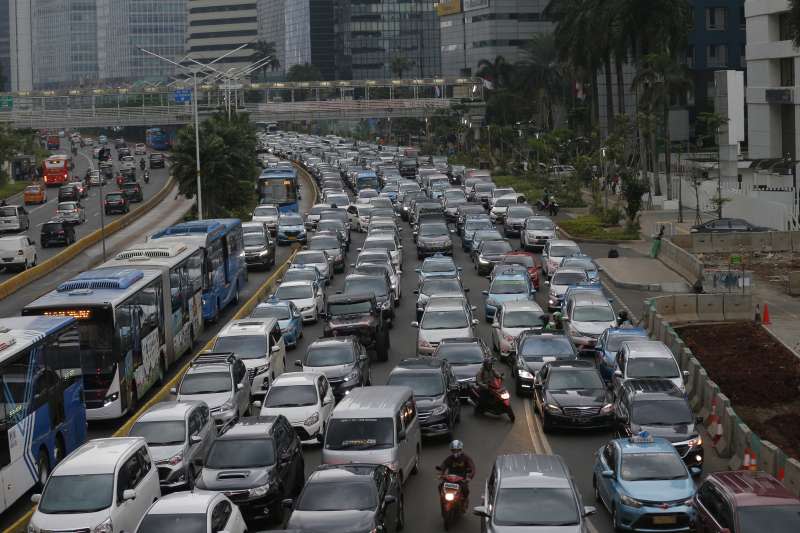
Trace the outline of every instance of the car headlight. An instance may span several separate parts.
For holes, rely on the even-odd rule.
[[[613,404],[606,404],[600,409],[600,414],[608,414],[612,412],[613,410]]]
[[[233,400],[229,400],[224,403],[221,407],[221,411],[229,411],[234,409],[235,407]]]
[[[557,414],[561,413],[561,408],[557,405],[549,403],[548,403],[544,405],[545,409],[545,410],[551,413]]]
[[[92,533],[113,533],[113,524],[111,518],[109,518],[104,521],[98,525],[93,528]]]
[[[643,506],[642,502],[624,494],[620,495],[620,501],[625,505],[630,507],[639,508]]]
[[[257,376],[263,374],[269,370],[269,364],[265,364],[267,365],[262,365],[255,368],[254,376]]]
[[[264,256],[269,254],[270,253],[269,249],[265,249],[259,252],[259,256]]]
[[[301,307],[301,312],[304,312],[311,311],[315,308],[315,304],[311,304],[311,305],[305,307]]]
[[[431,416],[437,416],[445,414],[448,410],[448,406],[446,405],[442,405],[435,408],[431,411]]]
[[[490,263],[490,261],[482,256],[478,256],[478,262],[483,265],[486,265]]]
[[[249,489],[247,494],[251,497],[261,497],[266,495],[270,488],[270,484],[268,483],[261,486]]]
[[[174,466],[182,462],[183,460],[183,452],[181,452],[172,457],[167,461],[170,465]]]
[[[360,377],[360,372],[358,368],[354,368],[344,379],[344,381],[347,382],[351,381],[356,380]]]
[[[527,370],[523,369],[518,369],[517,372],[519,377],[525,379],[533,379],[533,377],[532,373]]]
[[[306,426],[310,426],[316,424],[319,420],[319,413],[315,412],[310,416],[306,419],[304,421],[304,425]]]
[[[700,436],[695,437],[697,438],[690,439],[687,443],[689,447],[695,447],[702,446],[703,442],[702,437]]]

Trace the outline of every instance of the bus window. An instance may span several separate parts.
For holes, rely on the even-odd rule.
[[[32,373],[30,368],[31,360],[29,348],[15,356],[11,362],[5,364],[1,371],[0,380],[2,400],[2,410],[6,415],[3,423],[6,429],[10,430],[28,414],[27,397],[26,393],[28,378]]]
[[[64,383],[64,388],[72,385],[81,375],[81,370],[83,367],[83,361],[79,335],[77,327],[72,327],[60,333],[59,336],[49,339],[45,346],[44,357],[45,364],[56,372]]]
[[[203,267],[202,250],[198,250],[188,258],[187,263],[188,275],[192,294],[193,294],[202,288],[203,282]]]

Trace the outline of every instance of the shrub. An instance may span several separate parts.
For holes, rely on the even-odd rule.
[[[559,224],[563,229],[576,238],[592,239],[615,240],[634,240],[639,238],[639,234],[637,230],[629,228],[618,228],[620,227],[608,228],[604,227],[601,221],[598,217],[591,215],[583,215],[572,219],[560,222]]]

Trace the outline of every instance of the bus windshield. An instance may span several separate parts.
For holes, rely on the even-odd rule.
[[[271,177],[269,178],[261,177],[259,181],[259,191],[262,202],[279,204],[280,203],[296,202],[297,198],[297,186],[295,178],[283,177]]]

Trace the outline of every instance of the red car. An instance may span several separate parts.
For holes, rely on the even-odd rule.
[[[696,511],[696,533],[787,533],[800,531],[800,501],[774,477],[764,472],[740,471],[710,473],[696,492],[692,500],[692,505]]]
[[[529,273],[530,279],[536,290],[539,290],[540,284],[540,273],[541,263],[534,253],[525,251],[513,251],[506,254],[499,264],[518,264],[526,267]]]

